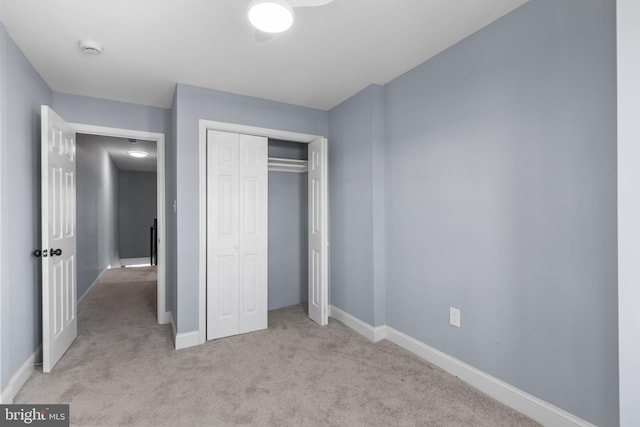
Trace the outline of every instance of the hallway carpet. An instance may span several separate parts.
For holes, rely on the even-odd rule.
[[[270,312],[268,330],[213,341],[203,345],[177,351],[173,349],[170,328],[155,322],[155,271],[152,267],[129,269],[120,268],[108,271],[79,308],[78,338],[50,374],[34,373],[16,397],[15,403],[69,403],[72,424],[86,426],[219,426],[227,425],[332,426],[534,426],[534,422],[476,390],[453,376],[386,341],[373,344],[332,318],[327,327],[320,327],[306,317],[302,305]]]

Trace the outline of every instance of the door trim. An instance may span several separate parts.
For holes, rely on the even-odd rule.
[[[167,311],[166,302],[166,217],[165,162],[165,135],[161,133],[142,131],[120,128],[107,127],[76,123],[69,123],[76,133],[80,133],[93,135],[123,138],[140,139],[155,141],[157,145],[157,205],[158,227],[158,259],[157,282],[157,320],[159,324],[165,324],[170,322],[171,317],[171,313]]]
[[[294,132],[223,122],[200,119],[199,124],[199,231],[199,270],[198,274],[199,280],[199,344],[206,343],[206,266],[207,262],[206,251],[207,244],[206,240],[207,218],[206,204],[207,196],[206,182],[207,178],[206,172],[207,168],[207,131],[210,130],[251,135],[302,143],[309,143],[319,139],[328,140],[323,136]],[[325,312],[328,312],[328,289],[325,300],[326,308]],[[327,261],[325,273],[327,282],[329,270]],[[327,187],[327,213],[328,211],[328,185]]]

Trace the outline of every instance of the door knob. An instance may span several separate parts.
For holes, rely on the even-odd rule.
[[[50,251],[51,256],[58,256],[62,255],[62,250],[60,249],[55,249],[54,251],[53,247]]]
[[[48,256],[48,250],[46,249],[42,250],[37,249],[32,252],[32,255],[35,257],[42,257],[44,258]]]

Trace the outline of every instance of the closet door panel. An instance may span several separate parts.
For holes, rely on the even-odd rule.
[[[266,138],[246,135],[239,135],[239,256],[240,260],[239,273],[239,334],[267,328],[268,230],[268,169],[267,150],[268,144]]]
[[[324,325],[328,323],[327,303],[326,299],[328,294],[328,270],[327,266],[328,238],[327,197],[327,176],[328,170],[326,162],[327,157],[326,152],[327,148],[325,139],[319,139],[309,144],[308,150],[309,158],[308,182],[309,212],[309,243],[308,258],[309,268],[308,309],[309,317],[320,325]]]
[[[207,167],[207,178],[207,339],[215,339],[238,334],[239,311],[238,306],[239,269],[238,246],[238,214],[239,210],[238,189],[238,135],[224,132],[208,131]]]

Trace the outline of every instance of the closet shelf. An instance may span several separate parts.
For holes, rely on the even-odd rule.
[[[306,160],[288,159],[282,158],[268,157],[268,171],[285,172],[292,172],[303,173],[308,171],[308,161]]]

